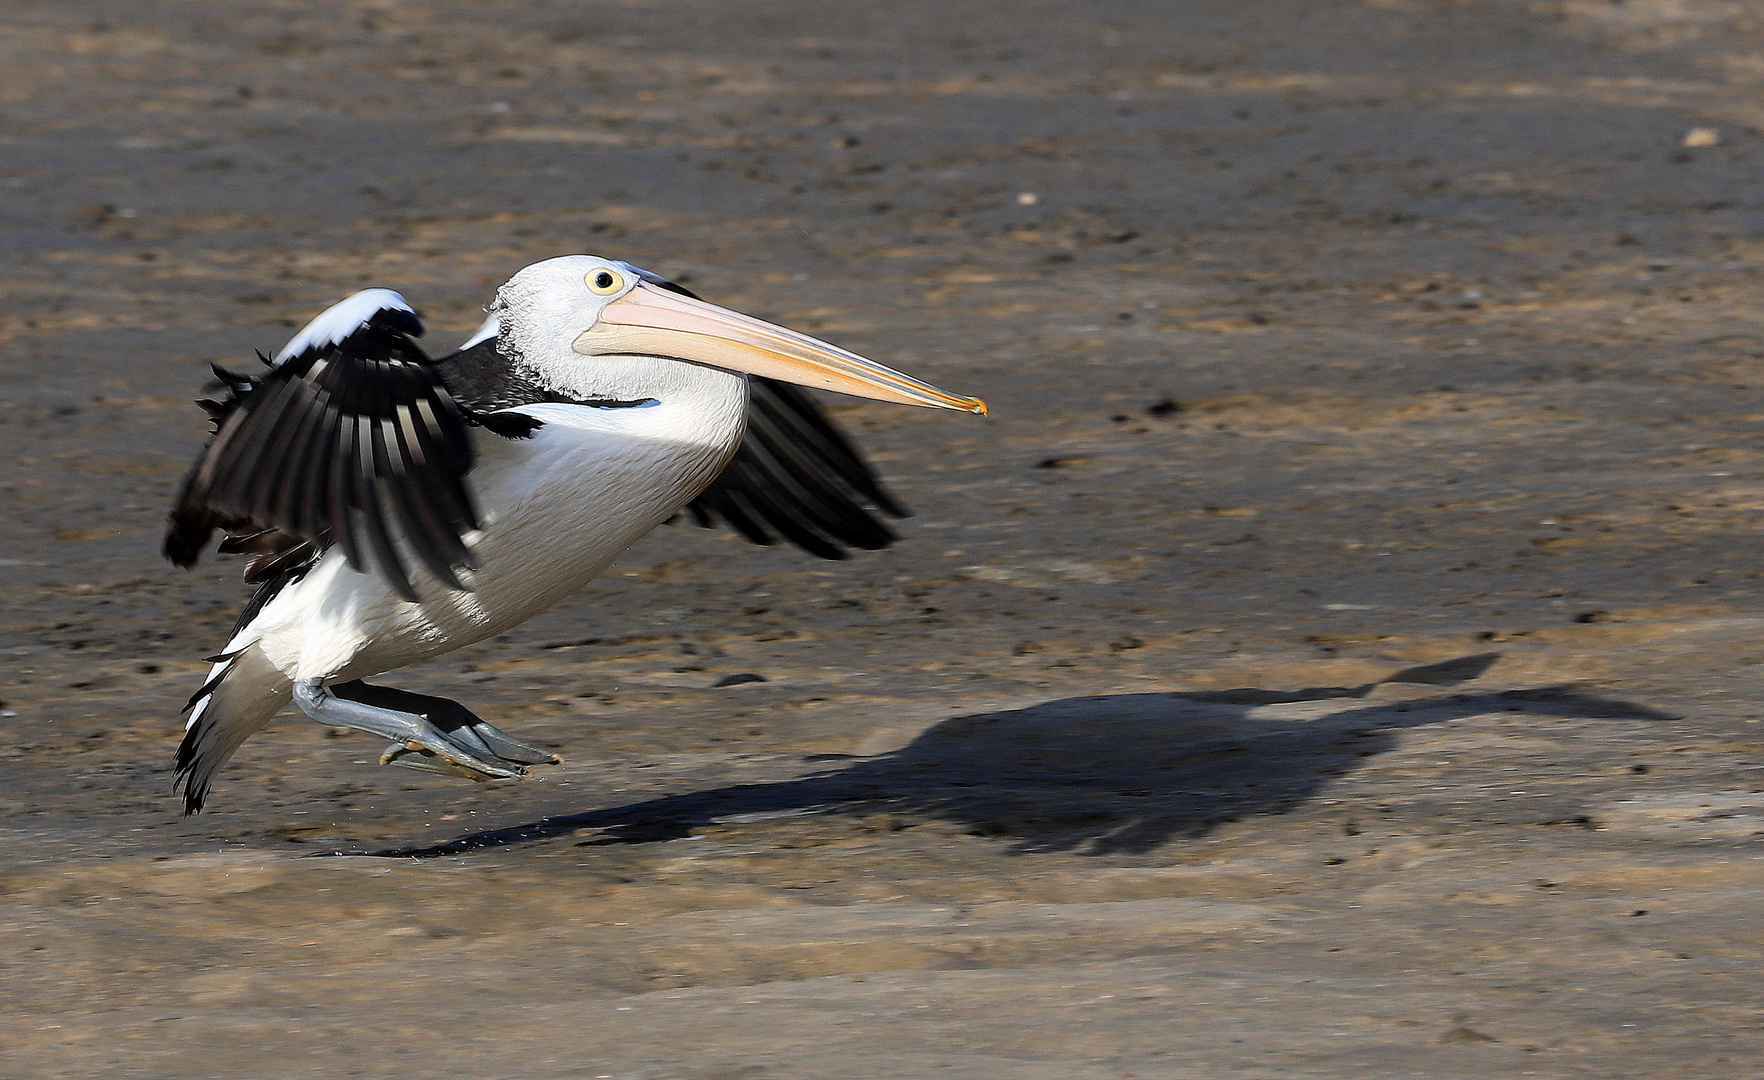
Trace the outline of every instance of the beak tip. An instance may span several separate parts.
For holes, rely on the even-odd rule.
[[[973,403],[969,408],[968,411],[974,414],[985,416],[989,416],[989,409],[986,403],[982,399],[972,399]]]

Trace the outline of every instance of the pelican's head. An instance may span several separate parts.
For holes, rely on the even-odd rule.
[[[610,363],[616,358],[639,357],[701,365],[885,401],[986,414],[987,408],[980,399],[957,396],[821,340],[702,301],[673,289],[663,278],[618,261],[583,254],[549,259],[521,269],[499,290],[492,313],[505,339],[534,366]],[[593,381],[591,370],[570,381]]]

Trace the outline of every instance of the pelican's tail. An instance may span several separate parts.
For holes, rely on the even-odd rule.
[[[254,642],[218,657],[207,681],[185,707],[190,716],[176,759],[177,785],[182,787],[186,815],[202,810],[214,776],[247,738],[264,727],[291,698],[292,682],[265,657],[258,643]]]

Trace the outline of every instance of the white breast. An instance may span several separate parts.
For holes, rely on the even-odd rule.
[[[726,464],[742,436],[747,398],[746,380],[703,368],[704,390],[640,407],[608,409],[559,404],[524,405],[519,411],[545,421],[530,440],[509,440],[474,429],[480,460],[469,477],[483,517],[483,527],[466,539],[481,568],[465,575],[473,591],[455,593],[416,569],[412,577],[423,600],[415,605],[401,600],[379,578],[352,571],[334,548],[311,573],[276,597],[247,631],[263,642],[265,654],[291,678],[359,678],[439,655],[511,628],[555,604],[604,571],[619,554],[694,498]]]

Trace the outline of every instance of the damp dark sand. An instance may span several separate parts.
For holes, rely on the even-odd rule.
[[[1731,1077],[1757,1068],[1764,786],[1764,387],[1759,289],[1764,260],[1764,28],[1751,5],[1704,3],[1013,3],[235,4],[9,4],[0,14],[0,474],[4,744],[0,749],[0,1074],[23,1077],[523,1077],[710,1078]],[[527,261],[581,249],[623,258],[993,403],[992,420],[835,403],[916,515],[896,548],[833,565],[691,529],[662,530],[584,594],[511,635],[398,676],[559,750],[568,762],[529,783],[483,787],[375,766],[380,746],[288,716],[245,748],[201,817],[183,819],[169,790],[179,711],[243,598],[235,564],[176,573],[155,557],[161,514],[204,428],[190,400],[211,360],[243,365],[329,301],[369,282],[406,290],[443,346],[470,330],[493,286]]]

